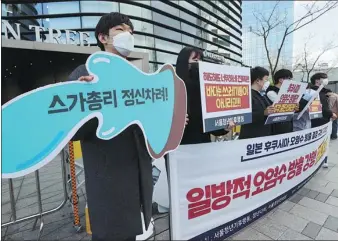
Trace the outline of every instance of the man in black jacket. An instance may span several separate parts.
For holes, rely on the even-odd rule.
[[[291,71],[286,69],[280,69],[275,73],[273,78],[274,80],[274,86],[268,86],[270,87],[266,90],[266,94],[270,101],[273,103],[276,99],[278,95],[280,89],[284,80],[290,80],[294,77]],[[287,133],[289,133],[293,131],[293,121],[291,120],[292,121],[281,122],[273,124],[273,130],[272,134],[275,135]]]
[[[263,88],[266,81],[268,81],[269,72],[264,68],[260,67],[256,67],[251,70],[251,82],[252,88],[251,92],[252,104],[252,123],[243,125],[242,124],[239,139],[246,139],[251,138],[268,136],[272,134],[272,125],[265,125],[265,122],[268,115],[274,113],[274,108],[271,101],[265,96],[260,94]]]
[[[322,118],[312,119],[311,121],[312,127],[317,127],[325,124],[329,122],[331,118],[335,119],[337,118],[336,114],[331,111],[329,107],[328,98],[327,94],[332,91],[324,87],[320,92],[319,94],[320,100],[322,107]],[[317,73],[312,76],[310,80],[312,85],[311,89],[317,91],[321,84],[322,85],[326,86],[328,83],[328,77],[326,73]]]
[[[329,107],[328,98],[327,94],[332,91],[324,87],[323,87],[320,92],[319,94],[320,100],[322,107],[322,116],[321,118],[313,119],[311,121],[311,126],[313,127],[317,127],[325,124],[329,122],[331,118],[333,119],[337,119],[337,115],[331,111]],[[317,73],[312,76],[310,80],[312,85],[311,89],[317,91],[320,86],[321,85],[326,86],[328,83],[328,77],[326,73]],[[324,168],[328,168],[327,158],[325,162],[323,165]]]
[[[80,140],[82,148],[85,173],[85,180],[90,221],[91,222],[92,240],[135,240],[137,235],[142,234],[141,210],[143,211],[145,222],[145,226],[148,227],[151,219],[153,186],[152,179],[152,168],[151,164],[152,160],[147,151],[143,135],[139,127],[135,125],[130,126],[117,136],[110,140],[101,140],[96,137],[96,130],[98,126],[98,120],[95,118],[86,123],[74,136],[73,140]],[[97,40],[98,45],[102,50],[113,53],[125,58],[129,55],[133,48],[134,42],[132,34],[133,32],[133,25],[127,16],[119,13],[112,13],[102,16],[96,27],[95,35]],[[85,65],[81,65],[70,74],[69,81],[76,80],[90,81],[94,78],[88,74]]]

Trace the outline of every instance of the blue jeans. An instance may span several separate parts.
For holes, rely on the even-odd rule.
[[[338,124],[338,119],[337,119],[333,121],[332,124],[332,129],[331,138],[337,138]]]

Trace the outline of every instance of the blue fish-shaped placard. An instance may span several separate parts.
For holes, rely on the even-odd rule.
[[[174,150],[180,143],[184,130],[186,110],[186,89],[183,81],[177,77],[172,65],[164,65],[160,70],[153,74],[144,73],[121,57],[105,52],[97,52],[87,59],[86,66],[89,73],[94,76],[94,80],[89,83],[78,81],[65,82],[46,86],[23,94],[6,103],[2,108],[2,178],[9,178],[19,177],[30,173],[44,166],[56,156],[86,122],[93,118],[98,118],[97,138],[108,140],[116,136],[129,126],[133,124],[139,124],[144,134],[149,154],[154,158],[159,158],[168,152]]]

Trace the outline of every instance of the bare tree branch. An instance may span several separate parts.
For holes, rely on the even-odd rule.
[[[304,45],[304,48],[302,54],[302,62],[297,63],[297,67],[301,67],[301,71],[303,75],[301,79],[305,82],[304,79],[306,73],[306,82],[309,82],[311,73],[313,72],[318,62],[323,55],[328,51],[333,49],[338,48],[338,46],[334,41],[328,42],[316,56],[313,56],[313,52],[308,47],[308,45],[312,37],[310,35]],[[310,53],[312,52],[312,57]]]
[[[311,20],[310,20],[299,26],[297,25],[294,29],[287,33],[287,35],[289,35],[294,32],[303,27],[311,23],[319,18],[327,12],[337,7],[338,5],[338,1],[335,2],[325,10],[318,15],[319,16],[313,17],[314,15],[315,14],[323,10],[324,8],[313,13],[309,16],[308,17],[312,16]],[[292,26],[291,24],[290,27]],[[325,6],[327,6],[326,4]]]
[[[268,61],[270,70],[273,76],[278,67],[282,50],[286,41],[286,38],[291,34],[309,24],[315,21],[326,13],[335,8],[338,7],[338,1],[329,1],[321,7],[318,6],[318,2],[314,1],[313,3],[306,6],[306,13],[301,17],[295,21],[287,25],[287,13],[283,14],[276,14],[279,5],[279,1],[277,1],[270,13],[267,15],[263,15],[260,11],[259,13],[255,12],[253,13],[257,21],[260,23],[258,29],[251,31],[256,35],[262,38]],[[284,27],[284,31],[282,36],[281,41],[277,50],[276,58],[273,62],[271,54],[274,52],[269,48],[269,37],[272,31],[278,27]],[[318,63],[317,62],[321,56],[318,56],[318,60],[314,62]],[[306,56],[307,59],[310,56]]]

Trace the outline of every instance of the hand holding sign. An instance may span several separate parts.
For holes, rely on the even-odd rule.
[[[90,74],[94,76],[93,80],[89,77],[82,77],[81,81],[66,82],[47,86],[32,91],[19,96],[2,106],[3,129],[2,134],[2,177],[11,178],[22,176],[39,169],[54,158],[71,139],[77,131],[88,121],[93,118],[97,118],[99,123],[96,133],[98,138],[106,140],[113,138],[129,126],[137,123],[143,131],[149,154],[154,158],[159,158],[179,145],[182,137],[186,119],[186,92],[184,82],[177,77],[171,65],[166,65],[155,74],[147,74],[140,71],[123,58],[104,52],[98,52],[88,58],[86,66]]]
[[[265,117],[266,116],[270,116],[269,115],[274,113],[275,111],[274,106],[270,106],[266,108],[264,112]]]
[[[274,112],[270,113],[269,114],[265,124],[270,124],[280,122],[284,122],[292,120],[294,113],[299,107],[299,102],[306,88],[307,84],[288,80],[284,80],[277,97],[273,104],[274,108]]]

